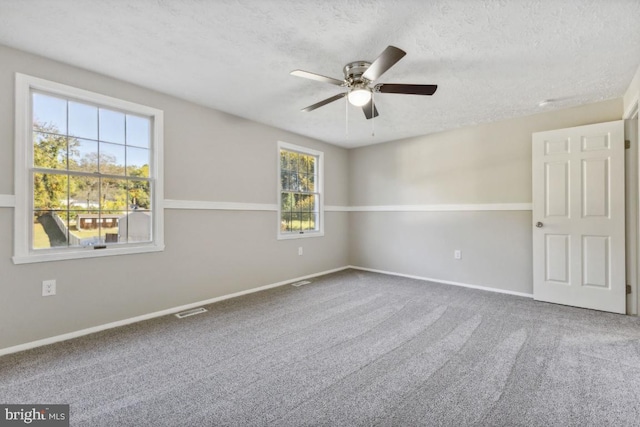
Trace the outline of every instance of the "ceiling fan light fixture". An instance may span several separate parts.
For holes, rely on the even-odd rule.
[[[349,92],[347,96],[350,103],[355,106],[360,107],[365,105],[371,100],[372,96],[371,91],[367,88],[358,87],[353,89]]]

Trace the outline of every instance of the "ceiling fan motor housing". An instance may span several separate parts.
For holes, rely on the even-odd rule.
[[[350,86],[355,83],[364,83],[365,85],[369,83],[369,81],[361,77],[371,65],[371,63],[366,61],[356,61],[348,64],[344,66],[343,72],[346,80]]]

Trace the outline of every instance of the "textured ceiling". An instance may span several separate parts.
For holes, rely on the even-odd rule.
[[[0,0],[0,43],[147,87],[236,115],[346,147],[359,146],[578,105],[622,96],[640,63],[640,0],[313,0],[127,0]],[[299,109],[341,92],[342,88],[288,75],[297,68],[341,79],[344,64],[357,60],[373,60],[389,44],[404,49],[408,54],[378,81],[385,83],[439,84],[438,92],[433,96],[378,94],[375,101],[381,116],[373,120],[376,134],[372,137],[372,125],[355,106],[348,109],[348,135],[345,124],[346,106],[343,99],[306,114]],[[546,98],[559,100],[542,108],[538,104]]]

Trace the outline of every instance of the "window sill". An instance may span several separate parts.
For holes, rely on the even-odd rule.
[[[296,234],[292,233],[290,234],[278,234],[277,240],[282,240],[299,239],[303,238],[322,237],[324,236],[324,232],[308,232],[310,233]]]
[[[156,252],[164,251],[164,245],[147,245],[143,246],[132,246],[123,248],[89,249],[68,250],[61,252],[35,253],[24,255],[17,255],[12,258],[14,264],[23,264],[56,261],[80,259],[122,255]]]

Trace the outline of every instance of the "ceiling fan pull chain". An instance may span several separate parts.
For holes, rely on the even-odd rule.
[[[371,114],[372,120],[371,118],[372,128],[372,138],[375,137],[375,121],[374,110],[375,106],[374,97],[374,93],[372,90],[371,95]]]
[[[348,136],[348,116],[349,102],[347,97],[345,95],[345,135]]]

